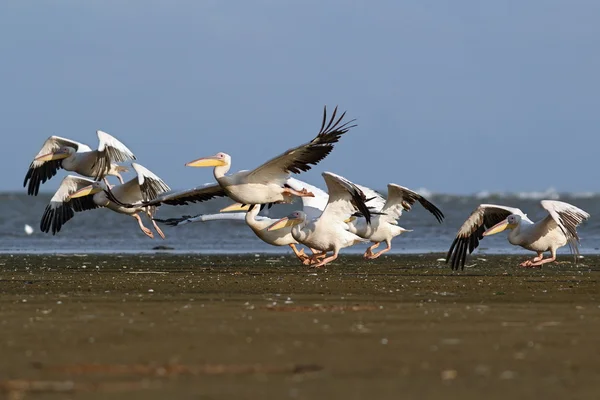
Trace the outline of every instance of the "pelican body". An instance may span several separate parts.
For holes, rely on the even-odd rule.
[[[351,232],[347,222],[355,212],[359,211],[365,216],[366,222],[370,223],[370,211],[365,203],[367,199],[364,193],[354,184],[341,176],[328,172],[323,172],[323,176],[327,185],[329,195],[326,207],[318,218],[309,219],[304,211],[296,211],[273,224],[267,229],[274,230],[292,226],[292,235],[298,242],[321,252],[311,257],[307,263],[315,263],[314,267],[321,267],[337,258],[340,250],[358,243],[368,241]],[[334,253],[330,256],[326,256],[329,251]]]
[[[97,131],[99,145],[97,150],[93,150],[87,145],[69,139],[53,136],[48,138],[31,164],[24,180],[23,187],[28,186],[28,195],[37,195],[41,184],[52,178],[60,168],[97,180],[103,179],[108,175],[117,177],[120,183],[124,183],[120,173],[128,170],[115,163],[136,159],[133,153],[122,143],[108,133],[101,131]]]
[[[153,239],[153,233],[145,227],[140,217],[139,213],[143,212],[151,219],[157,207],[140,206],[128,207],[111,201],[111,193],[131,202],[138,202],[150,199],[170,189],[158,176],[139,164],[133,163],[132,165],[138,176],[128,181],[123,184],[111,187],[106,185],[104,181],[94,181],[86,178],[69,175],[63,179],[61,185],[47,206],[41,221],[40,228],[44,232],[58,233],[64,224],[74,217],[74,212],[78,212],[98,208],[107,208],[115,212],[131,216],[136,219],[142,232]],[[152,219],[154,227],[159,235],[164,239],[164,234]]]
[[[373,259],[377,258],[391,249],[391,243],[393,238],[405,232],[410,232],[410,230],[405,229],[398,225],[398,220],[404,211],[409,211],[414,204],[418,201],[424,208],[432,213],[440,223],[443,221],[444,215],[438,208],[422,196],[411,190],[395,184],[388,184],[388,197],[386,201],[378,192],[363,186],[357,185],[365,194],[368,198],[367,205],[371,210],[375,212],[369,225],[363,218],[357,219],[353,219],[349,224],[351,232],[355,233],[359,236],[370,241],[374,244],[368,248],[364,254],[365,259]],[[387,244],[386,248],[376,253],[372,253],[383,241]]]
[[[577,261],[579,238],[576,229],[578,225],[589,218],[590,214],[570,204],[564,202],[551,200],[541,200],[541,206],[548,212],[548,216],[537,222],[532,222],[520,209],[498,205],[482,204],[474,211],[461,227],[447,255],[446,262],[451,261],[452,269],[464,268],[467,252],[471,253],[476,248],[483,237],[493,235],[509,229],[508,240],[511,244],[520,246],[538,254],[533,259],[522,262],[519,266],[528,267],[540,267],[545,264],[556,260],[556,253],[558,249],[568,244]],[[544,252],[550,252],[550,258],[544,258]]]

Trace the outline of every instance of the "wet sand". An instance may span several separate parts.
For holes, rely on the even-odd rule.
[[[0,256],[0,393],[11,399],[71,398],[78,399],[215,399],[219,398],[362,399],[511,399],[600,399],[600,297],[599,292],[600,256],[587,257],[576,266],[568,256],[540,270],[521,269],[517,266],[524,256],[487,256],[470,258],[466,271],[453,274],[437,254],[418,256],[389,256],[370,263],[349,255],[323,270],[306,269],[288,256],[177,256],[161,254],[137,256]]]

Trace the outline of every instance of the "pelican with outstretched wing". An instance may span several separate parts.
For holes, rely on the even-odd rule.
[[[98,130],[97,134],[99,141],[98,150],[93,150],[87,145],[69,139],[53,136],[48,138],[32,162],[24,180],[23,186],[28,188],[28,195],[37,195],[41,184],[54,177],[60,168],[100,181],[108,175],[115,176],[123,183],[120,173],[127,171],[127,168],[119,166],[115,163],[124,162],[137,159],[133,153],[122,143],[108,133]]]
[[[394,184],[388,184],[388,191],[387,200],[382,197],[379,193],[371,189],[358,185],[366,195],[369,200],[367,204],[373,212],[370,225],[362,218],[353,221],[349,223],[351,232],[355,233],[359,236],[369,240],[374,244],[367,249],[364,255],[365,259],[373,259],[377,258],[391,249],[391,242],[393,238],[403,233],[409,231],[399,226],[397,221],[401,216],[404,211],[409,211],[414,204],[418,202],[427,210],[434,215],[437,220],[441,223],[444,217],[443,213],[434,205],[425,198],[417,193],[404,187]],[[383,241],[388,247],[374,254],[373,250],[379,246]]]
[[[122,214],[130,215],[138,221],[141,230],[148,236],[153,238],[153,232],[144,226],[139,213],[144,212],[151,220],[156,208],[152,206],[128,208],[115,203],[109,200],[108,192],[110,191],[126,201],[135,202],[151,200],[159,194],[169,190],[168,186],[157,176],[147,169],[139,164],[133,162],[132,166],[136,173],[136,177],[122,184],[108,188],[103,181],[94,181],[86,178],[70,175],[64,178],[60,186],[45,209],[41,222],[40,227],[43,232],[58,233],[64,224],[74,217],[74,213],[103,207]],[[164,239],[164,234],[152,219],[154,226],[158,234]]]
[[[222,221],[245,221],[257,237],[269,244],[275,246],[289,246],[301,262],[309,258],[302,250],[298,250],[295,246],[299,243],[293,238],[290,227],[270,231],[266,229],[278,220],[267,217],[258,215],[260,211],[266,205],[244,205],[235,203],[223,209],[217,214],[201,214],[194,216],[186,216],[178,218],[162,219],[154,219],[156,221],[170,225],[177,226],[195,222]],[[295,190],[300,190],[305,189],[311,191],[316,197],[302,197],[303,210],[312,215],[318,215],[323,211],[326,205],[328,196],[325,192],[318,188],[301,181],[291,177],[285,183]],[[246,212],[229,212],[231,211],[248,211]]]
[[[310,257],[309,263],[316,262],[313,267],[321,267],[337,258],[340,250],[358,243],[366,242],[368,241],[351,232],[347,222],[358,210],[370,224],[371,213],[366,204],[367,198],[360,188],[341,176],[326,171],[322,175],[326,183],[328,191],[328,199],[327,204],[321,215],[314,219],[309,219],[306,212],[296,211],[288,216],[281,219],[267,229],[271,231],[288,227],[292,227],[292,235],[298,242],[321,252]],[[326,256],[329,251],[334,253],[330,256]]]
[[[534,223],[520,209],[498,205],[484,204],[478,206],[460,228],[450,248],[445,261],[450,262],[453,270],[464,269],[467,253],[472,253],[478,246],[481,238],[510,229],[507,240],[512,244],[536,252],[537,256],[520,264],[524,267],[540,267],[545,264],[556,260],[556,250],[568,244],[576,258],[579,254],[578,246],[579,238],[576,230],[577,226],[590,217],[588,213],[570,204],[564,202],[551,200],[542,200],[541,205],[549,214],[540,221]],[[552,253],[550,258],[543,258],[546,251]]]
[[[242,171],[229,175],[225,175],[231,167],[231,157],[225,153],[218,153],[213,156],[198,159],[185,165],[192,167],[214,167],[214,175],[218,184],[210,184],[161,196],[145,205],[167,204],[176,205],[204,201],[217,197],[229,197],[237,203],[244,204],[288,203],[292,200],[292,196],[309,197],[315,195],[306,190],[296,190],[285,183],[291,173],[299,173],[310,170],[312,166],[317,164],[331,152],[341,136],[357,125],[351,125],[354,120],[342,123],[345,113],[336,119],[337,111],[337,106],[328,122],[326,108],[324,112],[323,119],[320,131],[313,140],[300,146],[293,148],[250,171]]]

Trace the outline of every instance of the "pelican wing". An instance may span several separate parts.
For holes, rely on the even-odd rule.
[[[448,252],[446,259],[446,263],[451,262],[452,269],[456,271],[459,267],[464,268],[467,252],[470,254],[478,247],[479,241],[483,238],[483,234],[486,230],[507,218],[510,214],[516,214],[526,218],[525,214],[519,209],[499,205],[485,204],[481,204],[470,215],[460,228]]]
[[[570,204],[564,202],[551,200],[542,200],[541,204],[544,209],[548,211],[549,216],[543,221],[545,225],[549,224],[551,221],[556,224],[560,228],[567,238],[569,244],[574,254],[578,255],[578,249],[579,237],[576,230],[577,226],[590,217],[590,214]]]
[[[165,219],[154,219],[155,221],[169,225],[174,226],[179,226],[184,225],[189,223],[200,222],[204,222],[221,220],[234,221],[245,221],[246,216],[246,212],[239,212],[237,213],[228,213],[206,214],[199,214],[195,216],[191,216],[187,215],[181,217]],[[263,216],[256,216],[255,219],[259,221],[270,219]]]
[[[367,199],[365,195],[355,184],[340,176],[329,172],[324,172],[322,175],[325,180],[329,194],[327,205],[321,215],[320,219],[335,221],[343,221],[349,218],[358,210],[365,218],[370,225],[371,213],[366,204]]]
[[[111,165],[115,163],[124,162],[136,159],[135,155],[121,142],[114,137],[105,132],[98,130],[97,134],[99,141],[98,149],[95,153],[96,159],[93,166],[94,176],[96,180],[102,179],[107,175],[111,168]]]
[[[38,195],[40,185],[56,175],[57,171],[62,168],[62,160],[38,161],[34,159],[31,163],[23,183],[23,187],[28,186],[28,195]],[[63,147],[70,147],[78,150],[82,147],[88,147],[80,143],[69,139],[56,136],[50,136],[45,142],[35,158],[54,152]]]
[[[380,213],[385,205],[386,199],[378,192],[370,188],[361,185],[355,184],[365,195],[367,199],[366,203],[370,210],[375,213]]]
[[[284,153],[270,160],[248,173],[244,178],[249,183],[254,183],[267,184],[265,183],[286,179],[290,173],[297,173],[310,170],[312,165],[316,165],[328,155],[343,134],[356,125],[350,125],[354,120],[343,123],[341,123],[345,115],[345,111],[336,121],[337,107],[336,107],[328,123],[326,108],[324,110],[323,120],[321,128],[316,137],[311,141],[300,146],[290,149]]]
[[[169,186],[160,178],[149,170],[138,163],[131,163],[137,175],[137,178],[143,200],[146,202],[155,199],[161,194],[171,190]]]
[[[300,191],[304,189],[314,194],[314,197],[302,197],[303,210],[309,220],[318,218],[320,216],[327,205],[329,195],[324,191],[317,187],[292,177],[290,177],[286,180],[286,184],[295,190]]]
[[[205,185],[182,191],[166,193],[148,202],[144,203],[144,205],[157,205],[161,204],[176,205],[187,205],[188,203],[203,202],[218,197],[226,197],[226,194],[221,186],[217,184],[207,184]]]
[[[418,202],[437,219],[440,223],[443,221],[444,217],[443,213],[433,204],[425,198],[417,193],[407,188],[394,184],[388,184],[388,197],[384,207],[380,210],[390,219],[390,222],[398,219],[402,214],[403,210],[410,210],[413,205]]]
[[[40,227],[41,231],[48,233],[51,229],[53,235],[60,231],[63,225],[73,217],[75,212],[79,212],[94,209],[99,207],[93,200],[93,194],[83,197],[72,199],[69,197],[77,191],[87,186],[91,185],[94,181],[89,179],[72,175],[68,175],[63,180],[45,210],[41,220]]]

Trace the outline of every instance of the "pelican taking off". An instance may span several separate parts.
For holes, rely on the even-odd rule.
[[[77,176],[69,175],[63,179],[59,188],[52,198],[43,215],[40,226],[43,233],[52,230],[53,235],[61,230],[62,226],[72,218],[76,212],[105,207],[119,213],[130,215],[138,221],[141,230],[148,236],[153,238],[153,233],[143,225],[139,212],[145,212],[151,219],[157,207],[147,207],[127,208],[110,201],[106,189],[105,183],[101,181],[95,181]],[[157,175],[140,165],[133,162],[132,166],[138,176],[120,185],[114,186],[110,190],[125,201],[134,202],[149,200],[170,189]],[[164,240],[164,235],[156,223],[152,221],[157,232]]]
[[[550,214],[543,219],[534,223],[519,209],[498,205],[482,204],[473,212],[461,227],[448,252],[446,262],[451,261],[452,270],[464,269],[467,252],[472,253],[483,237],[499,233],[507,228],[511,230],[508,235],[508,239],[511,244],[536,252],[538,256],[519,265],[525,267],[538,267],[555,260],[557,249],[569,244],[573,253],[577,257],[579,253],[578,248],[579,239],[576,227],[591,216],[586,212],[566,202],[547,200],[541,200],[541,206]],[[544,259],[542,254],[548,250],[552,257]]]
[[[52,136],[48,138],[32,162],[24,180],[23,187],[28,186],[28,195],[37,195],[41,184],[52,178],[60,168],[99,180],[109,175],[118,177],[119,181],[124,182],[119,172],[124,172],[128,169],[114,164],[136,159],[133,153],[122,143],[108,133],[98,130],[97,134],[99,141],[98,149],[94,150],[82,143],[56,136]]]
[[[243,205],[236,203],[221,210],[220,214],[201,214],[193,217],[187,216],[163,220],[155,219],[156,221],[168,224],[174,226],[178,226],[194,222],[203,222],[219,220],[236,220],[245,221],[258,238],[271,245],[276,246],[290,246],[296,256],[302,261],[306,260],[309,257],[305,255],[304,250],[299,250],[295,247],[298,243],[293,237],[291,231],[293,227],[287,227],[276,230],[266,229],[278,220],[258,215],[260,211],[265,205]],[[304,189],[308,190],[315,194],[315,197],[302,197],[303,209],[307,212],[322,212],[326,205],[327,201],[327,193],[318,188],[291,177],[285,183],[293,188],[300,191]],[[234,212],[223,213],[227,211],[247,211],[246,213]]]
[[[357,125],[350,125],[354,120],[342,123],[345,112],[336,120],[337,106],[327,123],[327,113],[325,108],[320,131],[313,140],[295,148],[291,149],[250,171],[242,171],[229,175],[225,175],[231,167],[231,157],[223,152],[212,156],[198,159],[185,165],[192,167],[214,167],[214,175],[218,183],[206,185],[176,193],[170,193],[147,204],[153,205],[162,203],[176,205],[204,201],[216,197],[228,196],[236,202],[242,204],[259,204],[285,202],[290,202],[292,196],[314,196],[306,190],[298,191],[285,184],[291,173],[298,173],[309,170],[312,165],[316,165],[330,153],[342,135]]]
[[[391,249],[391,242],[394,237],[399,235],[407,230],[399,226],[397,221],[401,216],[404,210],[409,211],[414,204],[418,201],[424,208],[434,215],[437,220],[441,223],[444,217],[443,213],[434,205],[422,196],[411,190],[395,184],[388,184],[388,191],[387,200],[383,199],[379,193],[368,188],[358,185],[369,199],[367,204],[375,212],[369,225],[363,218],[348,223],[351,231],[361,237],[369,240],[374,243],[365,252],[364,257],[368,259],[373,259],[377,258]],[[386,242],[387,247],[377,253],[373,253],[373,249],[377,248],[381,242]]]
[[[322,175],[325,180],[329,195],[328,201],[324,210],[316,219],[308,217],[307,213],[302,211],[296,211],[288,216],[281,219],[269,227],[269,231],[291,226],[294,239],[308,247],[322,252],[311,257],[314,262],[321,256],[326,256],[313,266],[321,267],[336,259],[341,249],[362,242],[367,241],[351,232],[346,221],[357,211],[361,213],[369,224],[371,216],[370,211],[365,203],[367,199],[364,193],[353,183],[338,175],[326,171]],[[327,258],[326,254],[329,251],[333,251],[332,255]]]

